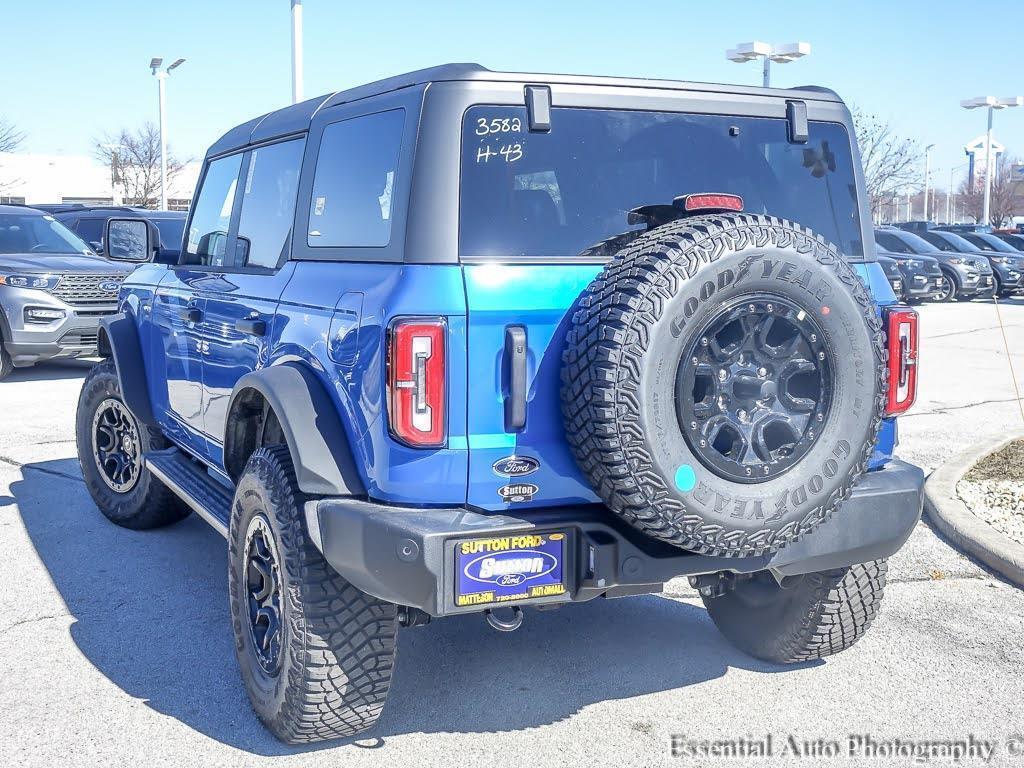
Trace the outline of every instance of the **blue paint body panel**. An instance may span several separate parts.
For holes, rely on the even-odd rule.
[[[497,490],[511,480],[494,472],[494,462],[512,455],[535,457],[541,465],[527,480],[538,488],[530,500],[515,503],[517,508],[595,503],[599,501],[577,466],[563,432],[559,398],[561,355],[573,304],[600,270],[600,265],[441,265],[291,262],[272,276],[220,273],[199,269],[147,266],[136,271],[124,284],[121,307],[138,319],[154,411],[169,438],[222,474],[226,405],[236,382],[247,371],[284,363],[306,365],[321,381],[342,418],[357,467],[371,500],[425,506],[463,505],[495,512],[509,507]],[[385,394],[387,327],[395,318],[411,316],[443,316],[447,321],[448,409],[447,442],[439,449],[413,449],[398,442],[389,435]],[[505,327],[518,324],[527,328],[527,426],[519,433],[505,431],[503,402],[509,386],[502,368]],[[855,266],[881,307],[896,301],[879,266],[872,263]],[[885,419],[870,466],[879,469],[890,459],[897,440],[895,419]],[[257,316],[267,323],[268,332],[260,339],[235,330],[236,319]],[[203,309],[203,321],[193,324],[182,320],[178,310],[189,305]]]

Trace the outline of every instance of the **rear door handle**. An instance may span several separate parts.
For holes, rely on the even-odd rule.
[[[521,431],[526,424],[527,384],[527,340],[526,329],[522,326],[507,326],[505,330],[505,348],[504,353],[508,374],[508,395],[504,401],[505,432]]]
[[[266,332],[266,322],[260,319],[254,318],[238,319],[235,324],[236,330],[250,335],[262,337]]]
[[[181,319],[191,323],[197,323],[201,321],[203,317],[203,313],[201,309],[195,306],[190,306],[179,309],[179,315]]]

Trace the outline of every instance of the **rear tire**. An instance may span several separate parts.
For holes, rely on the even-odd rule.
[[[332,569],[308,536],[303,508],[306,498],[298,488],[288,447],[278,445],[257,449],[250,458],[238,482],[231,513],[229,537],[229,595],[237,658],[251,704],[264,725],[283,742],[301,744],[355,735],[371,727],[380,716],[389,690],[396,649],[397,607],[359,591]]]
[[[888,562],[882,559],[847,568],[808,574],[791,586],[781,587],[770,573],[762,572],[736,581],[730,590],[720,597],[702,597],[710,616],[721,633],[740,649],[757,658],[784,664],[803,662],[828,656],[849,648],[863,636],[875,618],[883,596]]]
[[[85,379],[80,396],[76,420],[77,447],[82,474],[87,488],[98,508],[111,522],[129,529],[151,529],[176,523],[189,515],[191,510],[145,467],[142,457],[146,452],[167,448],[170,444],[160,432],[140,424],[122,402],[115,364],[107,360],[91,368]],[[118,461],[131,464],[118,469]]]
[[[943,276],[943,282],[941,291],[936,297],[935,301],[946,303],[952,302],[956,297],[957,290],[955,282],[949,276],[944,273]]]

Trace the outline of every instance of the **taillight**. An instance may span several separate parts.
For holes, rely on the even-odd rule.
[[[415,447],[434,447],[443,445],[445,440],[446,400],[445,321],[439,319],[406,319],[393,322],[388,336],[387,397],[390,429],[394,437],[402,442]]]
[[[888,387],[886,415],[891,416],[906,412],[916,400],[918,360],[918,316],[915,311],[903,306],[893,306],[884,310],[887,332],[888,362]]]

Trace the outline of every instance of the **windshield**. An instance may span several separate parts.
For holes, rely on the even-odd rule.
[[[782,119],[565,108],[551,110],[551,132],[529,132],[525,107],[476,107],[467,110],[463,123],[460,228],[460,252],[463,257],[569,257],[580,254],[607,258],[647,228],[643,223],[627,224],[628,211],[643,205],[671,205],[674,198],[688,193],[717,192],[742,196],[745,211],[787,218],[807,227],[838,245],[848,256],[863,256],[855,179],[849,136],[841,124],[811,122],[809,142],[795,145],[787,140],[787,122]]]
[[[180,250],[182,244],[184,232],[185,218],[179,219],[153,219],[153,223],[156,225],[160,235],[161,247],[174,250]]]
[[[920,236],[907,232],[884,232],[876,233],[876,240],[886,248],[893,251],[918,254],[934,251],[935,247]]]
[[[1017,250],[994,235],[984,234],[966,235],[964,238],[984,250],[992,250],[1005,253],[1018,254]]]
[[[84,242],[62,224],[48,215],[12,213],[0,213],[0,254],[25,254],[29,253],[64,254],[91,254],[90,250]]]

